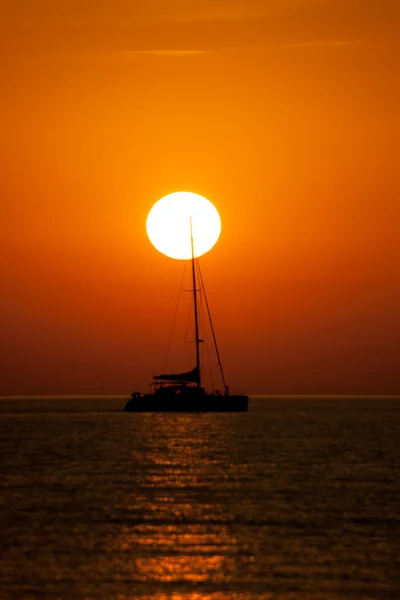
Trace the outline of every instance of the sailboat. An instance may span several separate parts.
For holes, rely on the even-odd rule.
[[[196,366],[190,371],[176,374],[168,373],[153,376],[153,392],[145,394],[138,392],[133,392],[124,409],[128,412],[244,412],[248,410],[249,397],[244,394],[232,394],[229,387],[226,383],[208,303],[201,271],[198,269],[199,277],[196,277],[196,263],[199,259],[195,259],[192,225],[192,220],[190,219],[191,264],[194,317],[195,351]],[[199,310],[197,293],[203,292],[219,367],[223,384],[223,393],[217,390],[212,393],[207,392],[202,384],[201,375],[201,366],[200,345],[202,341],[199,336]]]

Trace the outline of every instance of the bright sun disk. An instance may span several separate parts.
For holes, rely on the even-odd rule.
[[[171,258],[184,260],[192,258],[191,243],[191,235],[190,222],[192,226],[195,257],[199,257],[209,251],[215,244],[220,236],[221,228],[221,222],[218,212],[213,204],[202,196],[189,192],[175,192],[164,197],[154,204],[147,217],[146,228],[149,239],[157,250]]]

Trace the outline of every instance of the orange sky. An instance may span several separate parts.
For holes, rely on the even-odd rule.
[[[163,195],[180,189],[200,193],[216,204],[224,227],[218,245],[201,261],[227,376],[234,388],[261,393],[400,393],[400,244],[398,235],[400,211],[398,42],[399,4],[397,0],[262,0],[146,1],[122,0],[53,2],[49,0],[15,1],[2,8],[0,27],[2,94],[0,283],[1,333],[0,394],[91,393],[124,393],[145,388],[154,371],[162,369],[182,264],[158,254],[146,238],[145,221],[152,204]]]

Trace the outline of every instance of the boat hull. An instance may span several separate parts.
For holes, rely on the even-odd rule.
[[[248,409],[248,396],[244,395],[221,395],[209,394],[199,397],[181,397],[177,396],[165,397],[159,397],[155,394],[145,394],[138,397],[134,397],[129,400],[125,406],[124,411],[129,412],[246,412]]]

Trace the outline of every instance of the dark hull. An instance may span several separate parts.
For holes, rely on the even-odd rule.
[[[244,395],[219,395],[209,394],[198,397],[180,397],[175,395],[159,397],[155,394],[144,394],[139,397],[131,398],[127,403],[124,410],[128,412],[246,412],[248,409],[248,396]]]

